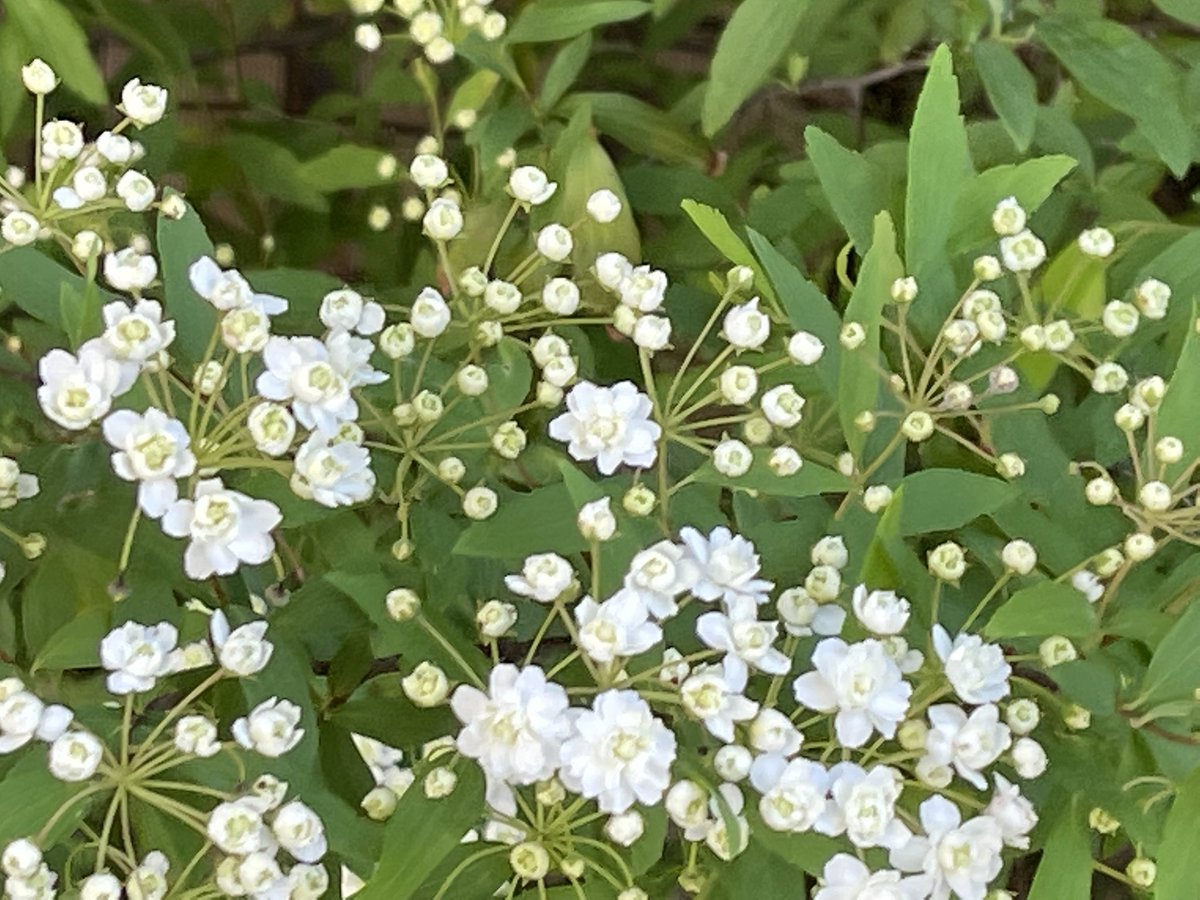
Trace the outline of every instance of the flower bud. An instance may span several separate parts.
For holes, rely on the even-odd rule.
[[[901,431],[907,439],[913,442],[922,442],[932,436],[935,426],[933,418],[926,412],[922,410],[914,410],[906,416],[901,426]]]
[[[635,809],[628,812],[611,816],[605,824],[604,833],[607,838],[622,847],[629,847],[641,837],[645,828],[644,820],[640,812]]]
[[[462,507],[465,514],[470,518],[477,521],[484,520],[493,515],[498,506],[498,496],[495,491],[484,486],[471,487],[465,494],[462,501]]]
[[[419,614],[421,607],[421,599],[416,592],[408,588],[396,588],[389,592],[384,600],[389,617],[398,622],[403,622],[411,620]]]
[[[538,881],[544,878],[549,870],[550,859],[548,851],[539,843],[533,842],[523,842],[513,847],[509,855],[510,866],[517,877],[524,881]]]
[[[857,322],[847,322],[842,327],[839,334],[839,341],[846,350],[852,351],[860,347],[864,342],[866,338],[866,332],[863,326]]]
[[[1165,465],[1177,464],[1182,459],[1184,451],[1183,443],[1179,438],[1171,436],[1164,436],[1157,441],[1154,448],[1154,454],[1157,460]]]
[[[452,794],[457,786],[458,777],[450,768],[438,766],[431,770],[426,776],[423,783],[424,794],[431,799],[442,799]]]
[[[1126,867],[1126,874],[1135,885],[1142,888],[1149,888],[1154,884],[1157,872],[1156,864],[1148,858],[1138,857],[1130,861]]]
[[[1102,808],[1098,807],[1094,807],[1089,813],[1088,822],[1090,828],[1104,835],[1110,835],[1115,833],[1119,830],[1120,824],[1118,819]]]
[[[977,257],[973,264],[973,272],[976,278],[982,282],[989,282],[998,279],[1002,273],[1000,261],[994,256],[988,255]]]
[[[1073,643],[1066,636],[1054,635],[1043,640],[1039,647],[1039,655],[1043,664],[1049,668],[1077,659],[1078,653]]]
[[[436,466],[437,475],[442,481],[448,484],[457,484],[466,475],[466,468],[465,464],[459,457],[453,456],[448,456],[440,461]]]
[[[613,191],[606,189],[600,189],[590,195],[586,204],[587,213],[596,223],[605,224],[613,222],[620,215],[622,208],[621,201]]]
[[[714,767],[718,775],[727,782],[740,782],[748,776],[753,760],[753,756],[749,749],[741,745],[735,744],[728,744],[720,748],[716,753],[713,760]]]
[[[1111,255],[1115,247],[1115,239],[1113,235],[1108,229],[1101,227],[1096,227],[1082,231],[1078,238],[1078,246],[1083,253],[1094,258],[1106,258]]]
[[[999,235],[1016,235],[1024,229],[1026,221],[1026,213],[1015,198],[1011,196],[999,202],[992,213],[992,223],[994,231]]]
[[[928,730],[924,721],[917,719],[908,719],[901,723],[897,731],[897,740],[903,749],[911,751],[922,750],[925,746]]]
[[[1005,720],[1012,732],[1020,737],[1032,732],[1040,721],[1040,711],[1035,701],[1027,698],[1020,698],[1009,703],[1005,711]]]
[[[57,87],[59,80],[54,70],[40,58],[36,58],[21,68],[21,77],[23,85],[31,94],[43,96],[50,93]]]
[[[965,554],[963,548],[954,542],[945,542],[930,551],[927,558],[927,562],[930,573],[941,580],[956,584],[965,572],[966,566]]]
[[[1136,290],[1135,301],[1140,313],[1150,319],[1159,320],[1165,317],[1172,292],[1170,287],[1161,281],[1151,278],[1141,283]]]
[[[514,626],[517,620],[517,611],[515,605],[492,599],[483,604],[476,614],[476,625],[483,637],[494,640],[503,636]]]
[[[610,498],[606,497],[582,505],[577,517],[577,524],[581,533],[587,540],[603,542],[611,539],[615,534],[617,523],[610,506],[611,502]]]
[[[1043,326],[1034,324],[1027,326],[1020,332],[1019,339],[1023,346],[1031,352],[1037,352],[1045,349],[1047,343],[1045,330]]]
[[[1071,704],[1063,710],[1064,723],[1070,728],[1074,730],[1084,730],[1091,726],[1091,715],[1090,711],[1083,707],[1076,704]]]
[[[395,793],[385,786],[376,786],[364,797],[360,803],[361,808],[366,812],[369,818],[376,821],[385,821],[394,813],[398,800]]]
[[[423,661],[407,676],[400,681],[405,694],[414,705],[423,708],[429,708],[439,705],[445,701],[450,691],[449,681],[444,671],[436,665],[428,661]]]
[[[1114,300],[1105,305],[1102,315],[1102,324],[1107,331],[1114,336],[1120,338],[1130,337],[1137,330],[1140,316],[1136,307],[1124,301]]]
[[[1151,557],[1157,549],[1157,542],[1151,535],[1141,532],[1137,532],[1127,536],[1124,543],[1124,550],[1127,557],[1134,562],[1141,562]]]
[[[892,300],[898,304],[907,304],[913,302],[916,298],[918,294],[918,285],[916,280],[912,275],[894,280],[890,290]]]
[[[653,491],[644,484],[635,484],[624,494],[622,502],[623,508],[631,515],[638,517],[644,517],[650,515],[657,503],[657,499]]]
[[[889,505],[893,497],[893,492],[891,488],[885,485],[873,485],[866,488],[863,494],[863,504],[867,511],[873,514],[879,513]]]
[[[780,477],[786,477],[794,474],[802,468],[803,462],[802,458],[796,450],[789,446],[781,446],[773,449],[768,459],[768,465],[775,474]]]
[[[819,338],[806,331],[801,331],[794,334],[789,340],[787,350],[792,361],[800,365],[810,366],[819,361],[824,354],[825,346]]]
[[[1012,452],[1003,454],[997,459],[996,472],[1006,479],[1011,480],[1018,478],[1024,475],[1026,470],[1025,462],[1023,458],[1017,454]]]
[[[1008,570],[1021,575],[1028,575],[1037,564],[1038,559],[1036,551],[1028,541],[1022,540],[1014,540],[1007,543],[1002,550],[1001,558]]]
[[[1047,762],[1047,758],[1044,750],[1038,742],[1028,737],[1022,737],[1015,742],[1012,749],[1012,754],[1015,768],[1019,776],[1026,779],[1035,779],[1045,772]]]
[[[763,446],[771,440],[774,434],[774,428],[765,416],[753,415],[742,424],[741,432],[747,443],[756,446]]]
[[[745,475],[749,470],[753,461],[753,456],[748,446],[737,439],[725,438],[714,448],[712,457],[714,468],[721,474],[727,477],[736,478]]]

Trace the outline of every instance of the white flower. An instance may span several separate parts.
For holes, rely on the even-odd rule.
[[[96,150],[106,161],[118,165],[125,165],[132,160],[134,153],[133,143],[126,136],[109,131],[105,131],[98,136],[95,142]]]
[[[803,736],[787,716],[776,709],[763,709],[751,723],[749,729],[749,741],[752,747],[761,753],[790,757],[799,751],[803,741]]]
[[[238,718],[233,724],[231,729],[234,739],[243,747],[268,757],[279,757],[296,746],[304,734],[304,729],[299,727],[301,708],[288,701],[272,697],[260,703],[245,717]]]
[[[150,627],[134,622],[128,622],[109,633],[100,643],[100,658],[102,664],[109,672],[106,683],[109,692],[119,695],[152,690],[158,678],[170,673],[169,656],[178,643],[178,630],[167,621]]]
[[[768,458],[768,466],[778,477],[786,477],[794,474],[802,468],[803,460],[798,451],[789,446],[780,446],[773,449]]]
[[[17,679],[12,678],[0,683],[5,690],[0,706],[0,753],[10,753],[29,743],[39,732],[47,714],[47,707]]]
[[[1137,308],[1132,304],[1122,301],[1114,300],[1105,305],[1102,315],[1102,322],[1106,330],[1115,337],[1123,338],[1131,336],[1137,329],[1139,322],[1139,314]]]
[[[729,683],[720,667],[708,666],[698,670],[684,681],[679,690],[684,709],[701,720],[710,733],[727,742],[734,739],[734,723],[750,720],[758,713],[759,704],[742,695],[743,683]]]
[[[860,848],[879,847],[894,848],[905,845],[912,833],[895,815],[895,805],[901,794],[903,777],[895,768],[880,764],[868,771],[853,763],[845,762],[833,766],[829,772],[831,800],[827,815],[815,824],[818,831],[833,836],[844,833],[855,846]]]
[[[557,183],[549,181],[545,172],[534,166],[522,166],[514,169],[509,178],[508,187],[509,193],[520,202],[532,205],[541,205],[551,198],[557,190]]]
[[[30,839],[22,838],[11,842],[5,846],[0,861],[4,872],[8,877],[16,879],[30,878],[36,874],[42,863],[43,856],[41,850]]]
[[[620,200],[615,193],[607,189],[600,189],[590,195],[586,204],[587,213],[596,223],[605,224],[613,222],[621,213],[622,205]]]
[[[0,510],[12,508],[19,500],[28,499],[38,494],[40,487],[36,476],[20,472],[18,464],[9,457],[0,456]]]
[[[1011,735],[1007,726],[999,722],[999,711],[995,704],[988,703],[973,710],[969,716],[962,708],[953,704],[936,704],[927,711],[931,727],[926,736],[926,753],[937,765],[952,765],[959,775],[979,789],[985,789],[987,783],[981,771],[996,761],[1011,743]]]
[[[103,270],[106,281],[117,290],[131,292],[139,292],[149,286],[158,275],[158,266],[152,255],[140,253],[131,246],[115,252],[106,254],[104,258]]]
[[[387,374],[372,367],[370,361],[374,348],[372,342],[363,338],[354,336],[345,331],[335,330],[328,334],[324,342],[328,352],[329,363],[337,374],[344,378],[350,388],[381,383],[387,380]]]
[[[118,181],[115,189],[118,196],[124,201],[128,209],[135,212],[143,211],[150,207],[156,197],[156,188],[153,182],[143,174],[131,170],[125,172]]]
[[[550,553],[532,554],[525,559],[521,575],[509,575],[505,577],[505,585],[515,593],[543,603],[553,602],[566,592],[575,582],[575,572],[569,562],[556,554]]]
[[[730,478],[737,478],[747,474],[753,462],[753,456],[749,447],[742,441],[727,437],[714,447],[712,453],[713,468],[719,473]]]
[[[259,375],[256,384],[258,391],[269,400],[290,400],[297,419],[306,427],[335,432],[341,422],[356,418],[358,411],[357,403],[350,394],[350,385],[345,373],[338,370],[331,359],[330,349],[323,342],[311,337],[273,337],[268,341],[263,353],[266,370]]]
[[[206,830],[209,837],[218,848],[228,853],[238,855],[248,855],[266,846],[269,840],[269,835],[257,805],[247,798],[220,803],[210,812]]]
[[[605,824],[604,833],[607,838],[622,847],[629,847],[642,837],[645,829],[645,824],[641,813],[635,810],[629,811],[611,816]]]
[[[1078,246],[1084,254],[1097,258],[1105,258],[1112,254],[1115,247],[1115,239],[1113,235],[1108,229],[1101,227],[1084,230],[1078,237]]]
[[[72,160],[77,158],[83,150],[84,140],[82,129],[74,122],[63,120],[51,120],[43,126],[42,135],[43,168],[50,168],[57,160]],[[50,166],[46,166],[47,161]]]
[[[574,242],[570,230],[558,223],[553,223],[546,226],[539,231],[536,238],[536,245],[539,253],[552,262],[563,262],[569,258],[574,246]]]
[[[710,800],[709,807],[713,820],[703,836],[707,846],[722,861],[728,862],[745,850],[749,843],[750,827],[748,820],[742,814],[745,802],[743,794],[736,785],[726,783],[719,786],[717,792]],[[724,807],[718,801],[718,797],[724,801]]]
[[[315,431],[296,452],[291,482],[292,490],[303,499],[312,499],[325,506],[333,508],[356,503],[369,499],[375,487],[376,477],[370,466],[370,454],[367,449],[349,442],[337,440],[335,436],[322,431]]]
[[[6,214],[0,224],[0,233],[7,242],[16,246],[28,246],[36,241],[41,227],[36,217],[26,211],[16,210]]]
[[[726,679],[732,684],[745,684],[749,669],[774,675],[784,675],[790,670],[791,660],[782,652],[773,646],[777,637],[778,623],[754,619],[755,607],[742,603],[733,617],[715,611],[702,614],[696,621],[696,633],[706,646],[724,652],[723,667]]]
[[[699,566],[683,548],[664,540],[638,552],[631,561],[624,582],[625,587],[637,590],[652,613],[660,620],[674,615],[676,608],[675,598],[682,592],[691,590],[699,576]]]
[[[51,93],[59,83],[58,77],[52,67],[40,58],[34,58],[31,62],[21,68],[21,77],[24,87],[31,93],[37,95],[45,95]]]
[[[82,430],[108,413],[114,397],[125,392],[132,384],[130,373],[108,354],[100,339],[86,341],[80,348],[76,357],[60,349],[50,350],[39,362],[39,374],[42,383],[37,390],[38,399],[44,413],[57,424],[71,430]]]
[[[995,208],[992,215],[993,230],[999,235],[1008,236],[1019,234],[1025,227],[1026,221],[1026,213],[1015,197],[1011,196],[1000,201]]]
[[[1096,603],[1103,595],[1105,590],[1104,586],[1095,573],[1085,569],[1072,575],[1071,580],[1072,586],[1086,597],[1090,603]]]
[[[633,267],[625,256],[614,251],[598,255],[592,268],[600,285],[610,291],[618,291],[626,280],[631,278],[633,274]],[[660,272],[662,280],[665,291],[666,275]],[[648,272],[648,267],[642,267]]]
[[[80,900],[121,900],[123,893],[123,887],[120,881],[113,875],[107,872],[102,872],[87,876],[79,885]]]
[[[516,806],[510,785],[529,785],[552,776],[559,767],[562,745],[571,732],[566,691],[561,686],[547,681],[542,670],[534,665],[521,669],[511,664],[501,664],[491,670],[488,693],[469,685],[458,686],[451,699],[451,708],[463,726],[455,742],[460,753],[478,761],[486,776],[488,803],[500,812],[515,815]]]
[[[722,335],[731,346],[739,350],[759,349],[770,335],[770,321],[766,314],[758,310],[759,298],[755,297],[744,304],[733,306],[726,314],[723,321]]]
[[[685,840],[694,841],[703,839],[712,824],[708,814],[709,796],[700,785],[687,779],[682,779],[671,786],[665,797],[664,807],[669,817],[684,833]]]
[[[669,346],[672,329],[671,321],[665,317],[648,314],[640,317],[634,328],[632,337],[637,346],[651,352],[657,352],[665,349]]]
[[[891,591],[868,591],[865,585],[858,585],[852,594],[852,605],[855,615],[866,629],[877,635],[896,635],[903,631],[908,621],[910,613],[910,603]]]
[[[444,703],[450,692],[450,682],[444,671],[438,666],[428,661],[423,661],[414,668],[412,672],[401,680],[401,686],[407,698],[415,705],[422,708],[431,708]]]
[[[421,337],[430,338],[436,337],[445,331],[451,319],[451,314],[444,298],[437,290],[431,287],[427,287],[422,290],[414,301],[410,311],[410,321],[414,332]]]
[[[783,384],[766,391],[761,400],[761,405],[764,415],[772,424],[782,428],[792,428],[800,423],[805,400],[791,384]]]
[[[621,304],[636,311],[646,313],[656,311],[662,306],[668,286],[668,278],[664,272],[643,265],[629,270],[622,276],[617,286]],[[607,254],[597,259],[597,267],[603,260],[607,261],[617,254]],[[608,273],[601,273],[598,268],[598,277],[605,278]],[[612,262],[619,264],[625,257]]]
[[[995,790],[991,800],[984,810],[984,814],[993,818],[999,825],[1005,845],[1023,850],[1030,848],[1028,834],[1037,825],[1038,817],[1033,806],[1021,793],[1018,787],[999,774],[994,774]]]
[[[178,497],[177,479],[192,476],[196,467],[195,457],[190,448],[190,439],[183,424],[151,406],[142,416],[130,410],[119,410],[106,417],[102,425],[105,438],[116,450],[112,457],[113,470],[124,480],[138,482],[138,505],[150,518],[160,518]]]
[[[994,703],[1010,693],[1008,678],[1011,673],[1011,666],[1005,661],[1002,649],[996,644],[985,644],[978,635],[959,634],[952,642],[946,630],[940,624],[933,627],[933,642],[934,648],[945,669],[947,677],[955,691],[964,702],[972,704]]]
[[[272,295],[255,292],[239,271],[233,269],[223,270],[211,257],[202,257],[189,267],[189,280],[194,291],[218,310],[225,311],[249,307],[254,307],[269,316],[277,315],[287,310],[289,304],[285,299]]]
[[[601,474],[610,475],[623,463],[642,469],[653,464],[657,456],[657,441],[661,434],[661,427],[650,418],[652,407],[650,399],[627,380],[605,388],[585,381],[576,385],[566,396],[567,411],[549,422],[549,434],[553,439],[568,443],[568,451],[575,460],[595,460]]]
[[[410,165],[409,173],[413,181],[418,187],[428,190],[435,190],[446,184],[449,180],[449,170],[445,161],[435,154],[417,154]]]
[[[837,853],[825,863],[819,887],[813,895],[813,900],[924,900],[929,896],[930,880],[925,876],[905,876],[894,870],[871,871],[866,864],[850,854]]]
[[[641,594],[636,590],[624,588],[602,603],[598,603],[590,597],[584,597],[576,607],[575,616],[578,623],[580,649],[596,662],[609,663],[620,657],[629,657],[645,652],[662,640],[662,629],[649,619],[649,610]]]
[[[84,781],[92,777],[98,769],[102,756],[102,746],[99,740],[90,733],[82,731],[68,731],[55,740],[50,746],[48,766],[52,775],[62,781],[73,782]]]
[[[1046,260],[1046,249],[1044,243],[1030,231],[1026,230],[1010,236],[1002,238],[1000,242],[1000,251],[1005,266],[1012,272],[1027,272],[1037,268]]]
[[[219,478],[201,480],[196,486],[194,498],[177,500],[168,507],[162,520],[163,530],[170,536],[191,538],[185,554],[185,570],[190,578],[202,580],[214,574],[227,575],[236,571],[240,563],[259,564],[268,560],[274,549],[274,541],[270,533],[282,520],[279,508],[269,501],[254,499],[242,493],[225,488]]]
[[[458,236],[462,231],[464,224],[464,218],[460,206],[454,200],[447,198],[437,198],[430,204],[422,220],[425,234],[437,241],[448,241]]]
[[[801,331],[794,334],[789,340],[787,349],[790,358],[799,365],[812,366],[822,358],[825,348],[824,344],[820,339],[808,332]]]
[[[906,714],[912,690],[895,663],[887,654],[882,643],[872,638],[849,646],[839,638],[831,637],[820,641],[812,655],[814,670],[798,677],[794,683],[796,700],[808,708],[827,713],[836,711],[835,728],[838,740],[845,747],[858,747],[864,745],[874,729],[887,738],[893,737],[897,726]]]
[[[579,711],[573,719],[574,733],[562,746],[562,766],[559,776],[566,788],[587,798],[597,800],[600,810],[609,813],[625,813],[635,802],[650,806],[659,804],[670,783],[670,768],[676,754],[675,734],[654,716],[648,704],[634,690],[608,690],[596,697],[590,710]]]
[[[294,418],[285,406],[270,402],[264,402],[256,405],[251,411],[247,420],[247,426],[258,450],[269,456],[280,456],[290,448],[296,432],[296,424]]]
[[[136,78],[126,83],[122,90],[122,102],[118,108],[139,127],[145,127],[159,122],[165,113],[168,100],[168,91],[164,88],[149,84],[144,84]]]
[[[101,339],[115,358],[141,363],[156,356],[173,342],[175,335],[175,322],[162,320],[162,307],[156,300],[138,300],[132,309],[123,302],[117,301],[105,305],[101,311],[106,328]]]
[[[963,823],[958,807],[943,797],[934,795],[919,806],[920,820],[927,836],[915,836],[904,846],[891,852],[891,864],[905,872],[923,872],[933,880],[932,896],[944,900],[952,893],[965,900],[982,900],[989,884],[999,873],[1002,867],[1001,853],[1003,842],[1001,830],[996,820],[987,815],[978,816]]]
[[[178,720],[175,731],[174,744],[180,752],[206,758],[213,756],[221,750],[216,723],[203,715],[185,715]]]
[[[327,845],[322,822],[313,810],[299,801],[294,800],[281,807],[276,813],[271,828],[275,837],[283,848],[296,859],[303,863],[315,863],[325,855]]]
[[[821,764],[805,759],[788,760],[777,754],[764,754],[755,759],[750,770],[750,782],[762,796],[759,803],[759,811],[766,825],[773,830],[798,833],[810,830],[826,812],[828,804],[827,795],[829,787],[828,773]]]
[[[377,333],[383,328],[385,317],[384,309],[375,301],[365,298],[355,290],[343,288],[328,293],[323,297],[319,310],[319,316],[323,324],[332,329],[340,329],[357,333],[361,335],[372,335]]]
[[[766,603],[773,584],[758,577],[760,570],[760,560],[753,543],[722,526],[714,529],[706,538],[693,528],[685,527],[680,532],[680,537],[690,556],[696,576],[695,582],[689,590],[701,600],[710,601],[721,600],[731,615],[741,614],[752,619],[755,607]]]
[[[609,540],[615,535],[617,526],[616,518],[611,509],[611,498],[605,497],[585,504],[581,507],[577,516],[577,526],[584,537],[590,541],[604,542]]]
[[[1135,298],[1138,309],[1149,319],[1159,320],[1165,317],[1172,293],[1171,288],[1166,284],[1154,278],[1150,278],[1137,285]]]
[[[264,638],[268,623],[264,621],[256,621],[244,624],[231,631],[226,616],[220,609],[212,614],[210,625],[211,640],[217,651],[218,659],[223,669],[241,677],[246,677],[260,672],[267,664],[273,653],[273,644]]]
[[[1027,779],[1034,779],[1043,774],[1047,766],[1047,757],[1045,751],[1039,743],[1031,738],[1021,737],[1013,744],[1012,755],[1015,769],[1020,777]]]

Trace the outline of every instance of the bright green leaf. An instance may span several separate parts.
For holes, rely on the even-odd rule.
[[[1083,637],[1091,634],[1097,626],[1094,611],[1084,595],[1069,584],[1048,581],[1016,592],[995,611],[984,630],[987,636],[995,638],[1024,637],[1040,637],[1057,634],[1073,637]]]
[[[376,149],[343,143],[315,157],[302,161],[297,168],[299,176],[319,191],[328,193],[348,189],[369,187],[388,183],[394,180],[396,175],[381,173],[380,166],[387,156]]]
[[[107,105],[109,98],[104,79],[91,53],[86,34],[74,16],[57,0],[8,0],[5,7],[8,14],[21,30],[33,51],[51,65],[62,79],[64,84],[93,105]],[[17,78],[19,73],[6,73],[6,77]]]
[[[840,223],[860,254],[865,254],[870,246],[874,215],[885,207],[888,189],[886,177],[880,168],[861,154],[844,147],[834,138],[815,126],[809,126],[805,131],[805,140],[808,154],[814,165],[824,193]]]

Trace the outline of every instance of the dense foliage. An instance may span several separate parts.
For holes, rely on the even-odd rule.
[[[861,0],[312,0],[7,0],[0,24],[0,334],[0,863],[7,898],[513,898],[813,897],[819,900],[1194,898],[1190,862],[1200,804],[1200,406],[1200,239],[1193,202],[1200,148],[1200,7],[1189,0]]]

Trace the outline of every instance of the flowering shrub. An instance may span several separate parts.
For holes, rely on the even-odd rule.
[[[1144,894],[1193,897],[1187,854],[1200,801],[1197,577],[1200,353],[1195,232],[1180,224],[1127,221],[1073,180],[1092,148],[1032,97],[1047,154],[995,165],[960,116],[960,81],[946,45],[929,52],[906,148],[891,140],[860,154],[814,124],[805,132],[806,175],[840,247],[809,277],[802,245],[690,198],[680,212],[711,247],[695,260],[637,228],[637,197],[592,131],[615,101],[662,145],[691,141],[618,94],[558,104],[589,58],[592,27],[636,18],[644,4],[536,0],[513,20],[483,0],[354,3],[340,27],[366,53],[399,53],[428,103],[432,129],[405,159],[357,145],[312,158],[307,178],[263,165],[261,179],[302,196],[391,186],[402,199],[404,276],[343,279],[309,267],[240,265],[219,221],[152,173],[177,92],[132,76],[103,126],[71,117],[65,89],[86,95],[90,62],[49,51],[19,71],[34,153],[0,178],[4,423],[0,484],[0,860],[7,898],[619,898],[810,896],[817,900],[1005,900]],[[783,58],[784,45],[748,88],[727,60],[771,15],[804,15],[745,0],[721,38],[698,120],[711,136]],[[1021,151],[1025,112],[1003,90],[1026,77],[999,7],[972,57],[988,98]],[[511,47],[567,40],[543,78],[559,95],[487,107],[501,78],[520,78]],[[1127,108],[1116,85],[1114,105],[1140,128],[1137,166],[1185,170],[1192,156],[1149,110]],[[1122,25],[1047,16],[1032,27],[1086,88],[1097,80],[1070,48]],[[464,56],[473,70],[444,101],[432,64],[450,73]],[[395,231],[388,206],[370,206],[370,231]],[[282,249],[268,233],[256,242],[264,261]]]

